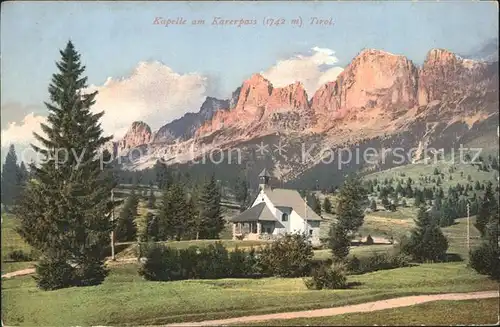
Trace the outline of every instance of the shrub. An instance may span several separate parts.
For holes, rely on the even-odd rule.
[[[351,274],[361,274],[380,270],[395,269],[393,268],[405,267],[409,265],[410,257],[403,254],[385,254],[378,254],[376,253],[369,257],[363,257],[360,259],[355,256],[351,259],[347,261],[347,266],[346,264],[347,271]]]
[[[469,265],[480,274],[489,276],[495,280],[500,280],[500,252],[497,246],[493,246],[484,241],[479,247],[474,250],[470,252],[470,258]]]
[[[200,253],[198,257],[198,263],[197,268],[201,278],[209,279],[224,278],[229,276],[230,272],[228,252],[226,248],[218,241],[215,245],[211,244],[206,248],[201,249]]]
[[[96,260],[91,262],[85,262],[84,264],[76,266],[73,271],[75,278],[74,286],[87,286],[98,285],[102,283],[108,275],[109,271],[100,261]]]
[[[326,289],[342,289],[347,287],[347,279],[345,273],[345,269],[343,265],[339,264],[333,264],[331,265],[322,265],[318,268],[313,270],[312,277],[304,280],[305,285],[309,289],[317,290]]]
[[[27,253],[22,250],[15,250],[8,253],[8,258],[13,261],[16,262],[22,262],[33,261],[33,257],[32,257],[31,253]]]
[[[42,257],[38,264],[36,266],[36,275],[34,278],[36,282],[38,287],[43,290],[54,290],[68,287],[73,286],[74,276],[74,268],[68,263],[65,260],[51,257]]]
[[[313,257],[313,252],[312,247],[306,239],[304,235],[296,234],[288,234],[269,245],[264,248],[263,249],[260,254],[260,264],[264,273],[282,277],[302,277],[309,273],[311,268],[311,261]]]
[[[251,251],[251,253],[247,253],[243,250],[241,250],[236,247],[233,252],[229,252],[229,275],[234,278],[248,277],[254,274],[255,270],[254,271],[256,261],[254,255],[254,251]]]
[[[372,235],[368,235],[365,243],[367,245],[373,245],[374,243],[374,241],[372,237],[370,236]]]
[[[179,262],[178,251],[169,247],[159,244],[147,244],[145,245],[141,245],[141,254],[146,260],[139,268],[139,275],[143,276],[145,279],[153,281],[165,281],[178,279],[180,272],[178,265]]]
[[[257,256],[253,247],[248,253],[243,250],[237,249],[233,252],[229,253],[222,243],[218,242],[213,245],[203,248],[192,246],[186,249],[176,250],[163,245],[153,244],[141,245],[142,256],[146,259],[139,269],[139,274],[148,280],[159,281],[184,280],[187,279],[213,279],[230,277],[239,278],[252,276],[259,273]]]

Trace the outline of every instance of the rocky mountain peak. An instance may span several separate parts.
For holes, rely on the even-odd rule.
[[[316,92],[311,101],[313,110],[318,114],[327,118],[337,118],[342,117],[352,111],[361,111],[373,108],[382,108],[391,110],[393,108],[411,108],[416,102],[418,75],[417,69],[412,62],[402,55],[395,55],[381,50],[365,49],[359,53],[338,77],[336,81],[327,83]]]
[[[130,149],[136,147],[140,145],[147,144],[152,140],[152,134],[151,129],[149,125],[142,121],[134,121],[131,126],[123,138],[119,141],[118,146],[118,150],[122,151],[126,149]]]

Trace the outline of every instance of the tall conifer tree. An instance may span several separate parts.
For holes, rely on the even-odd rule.
[[[200,225],[199,238],[204,239],[218,239],[221,231],[223,230],[225,223],[224,219],[222,215],[222,210],[220,205],[221,197],[220,190],[214,175],[211,178],[204,186],[200,199]]]
[[[42,257],[37,267],[37,284],[43,289],[55,289],[74,285],[79,286],[100,284],[108,274],[104,266],[104,261],[111,231],[110,214],[111,209],[110,192],[114,185],[104,172],[109,154],[106,150],[100,157],[103,146],[112,137],[104,137],[99,121],[105,112],[93,113],[90,108],[95,102],[96,92],[84,94],[88,78],[83,76],[85,68],[80,61],[80,56],[70,40],[65,49],[60,51],[61,59],[56,65],[59,71],[52,76],[52,81],[49,87],[50,102],[46,103],[49,113],[46,124],[40,124],[45,135],[33,134],[41,146],[32,145],[35,151],[46,155],[46,160],[38,166],[31,166],[34,180],[27,185],[22,202],[17,213],[21,221],[20,233],[27,243],[41,251]]]
[[[1,200],[4,205],[8,207],[8,206],[13,205],[19,194],[19,168],[17,164],[17,157],[14,145],[11,144],[8,152],[6,156],[5,162],[2,167],[2,183],[1,187],[2,191],[2,196]]]

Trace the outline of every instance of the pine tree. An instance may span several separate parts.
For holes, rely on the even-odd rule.
[[[444,259],[448,246],[448,242],[438,225],[427,211],[425,207],[421,206],[415,221],[416,227],[411,232],[411,236],[408,242],[402,246],[402,251],[407,254],[412,256],[414,260],[422,262],[427,261],[439,261]]]
[[[43,256],[36,269],[38,286],[44,289],[53,289],[75,285],[80,286],[100,284],[108,274],[104,264],[111,229],[110,212],[113,205],[109,199],[111,190],[114,186],[106,172],[109,153],[101,153],[102,146],[112,138],[103,136],[99,121],[104,112],[93,114],[90,109],[97,93],[83,94],[88,78],[81,76],[86,68],[80,64],[80,56],[76,51],[72,43],[68,42],[65,50],[60,51],[62,58],[57,64],[59,72],[53,75],[49,90],[51,103],[46,103],[49,113],[46,124],[41,125],[45,137],[35,134],[35,137],[42,147],[31,145],[36,152],[46,154],[47,159],[37,167],[31,167],[35,181],[28,184],[17,213],[21,223],[19,232],[26,242],[41,252]],[[59,270],[64,270],[69,277],[63,280],[56,278]],[[60,160],[63,153],[69,153],[67,160]]]
[[[321,203],[318,197],[314,193],[310,193],[308,197],[308,201],[307,201],[309,205],[313,210],[316,214],[321,215],[322,212]]]
[[[20,188],[24,188],[29,178],[29,173],[24,163],[25,162],[21,162],[18,169],[18,186],[19,184]]]
[[[199,238],[204,239],[218,239],[220,232],[224,229],[225,221],[222,215],[222,211],[220,203],[221,199],[220,190],[214,175],[212,175],[210,180],[206,182],[199,200],[200,209],[199,218],[200,229],[199,230]]]
[[[171,185],[168,189],[164,191],[162,202],[159,209],[158,220],[158,236],[159,240],[176,240],[178,241],[185,237],[188,231],[189,221],[188,217],[187,196],[181,184],[177,182]]]
[[[153,209],[155,208],[156,198],[154,194],[154,191],[151,185],[150,187],[149,194],[147,198],[147,205],[148,209]]]
[[[124,242],[135,241],[137,238],[137,226],[135,220],[138,215],[138,208],[139,200],[138,196],[133,189],[130,195],[125,202],[124,206],[120,213],[117,223],[115,231],[115,236],[117,241]]]
[[[331,214],[332,212],[332,204],[328,196],[325,196],[323,203],[323,208],[325,212],[326,213]]]
[[[478,208],[475,226],[480,232],[483,237],[486,231],[486,226],[491,219],[491,217],[495,216],[498,212],[498,204],[492,189],[492,185],[493,184],[489,183],[486,188],[483,198]]]
[[[158,230],[159,226],[157,217],[154,216],[153,213],[149,212],[146,216],[146,237],[147,241],[153,241],[153,242],[158,240]]]
[[[373,198],[370,204],[370,206],[371,210],[375,212],[376,210],[377,212],[377,205],[375,200]]]
[[[362,208],[362,204],[367,198],[363,187],[359,178],[356,177],[352,178],[348,178],[340,190],[336,210],[337,221],[332,223],[329,233],[329,247],[331,250],[335,260],[344,260],[347,256],[349,252],[350,238],[362,225],[364,220],[364,214]]]
[[[350,245],[350,239],[347,232],[346,228],[339,223],[332,223],[329,232],[329,248],[332,252],[333,258],[336,261],[341,261],[345,260],[349,253]]]
[[[246,209],[247,201],[249,197],[249,193],[248,184],[245,180],[241,179],[238,177],[235,183],[235,198],[237,202],[240,206],[240,212],[242,212]]]
[[[421,192],[418,188],[414,193],[414,205],[415,207],[419,207],[424,203],[424,199],[422,191]]]
[[[158,189],[162,190],[166,189],[172,184],[174,180],[172,172],[168,169],[166,164],[160,161],[157,161],[153,168],[154,171],[156,176],[156,183],[158,187]]]
[[[366,195],[359,179],[360,178],[349,178],[344,184],[340,191],[336,208],[337,218],[342,227],[346,229],[348,233],[354,233],[361,227],[364,221],[364,215],[362,207],[363,202],[366,200]]]
[[[491,216],[489,221],[486,225],[484,234],[480,246],[470,252],[470,266],[480,274],[487,275],[496,281],[500,281],[500,237],[500,217],[497,211]]]
[[[10,145],[9,150],[6,156],[5,162],[2,167],[2,175],[1,177],[2,183],[1,187],[2,191],[2,196],[1,200],[8,210],[8,206],[13,205],[16,200],[18,196],[20,191],[19,182],[19,169],[17,165],[17,157],[14,145]]]

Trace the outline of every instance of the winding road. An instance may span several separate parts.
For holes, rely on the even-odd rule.
[[[350,313],[367,312],[410,306],[423,303],[444,300],[468,300],[475,299],[500,298],[499,291],[486,291],[484,292],[458,293],[454,293],[423,295],[402,297],[353,305],[331,308],[302,311],[277,313],[273,314],[257,315],[209,321],[193,322],[170,324],[161,326],[220,326],[224,325],[260,322],[279,319],[280,320],[300,318],[307,318],[332,316]]]

